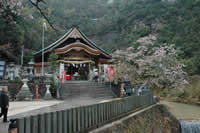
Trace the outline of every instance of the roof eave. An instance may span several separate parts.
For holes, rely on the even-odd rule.
[[[42,50],[39,51],[34,53],[33,55],[36,56],[34,55],[40,54],[43,50],[44,52],[54,46],[61,41],[68,35],[69,35],[71,31],[73,31],[74,28],[72,28],[60,38],[55,42],[51,44],[47,47]]]

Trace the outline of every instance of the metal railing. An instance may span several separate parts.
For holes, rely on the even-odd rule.
[[[123,115],[135,110],[140,107],[153,104],[153,98],[152,94],[146,94],[148,95],[137,96],[133,96],[127,97],[122,99],[109,102],[101,103],[92,105],[73,108],[60,111],[53,112],[41,114],[33,116],[22,118],[17,119],[17,123],[18,133],[67,133],[86,132],[90,129],[93,128],[98,127],[111,121],[118,118]]]

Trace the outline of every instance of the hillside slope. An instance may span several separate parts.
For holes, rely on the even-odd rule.
[[[48,17],[50,21],[58,31],[53,30],[49,27],[47,31],[45,31],[45,45],[48,45],[60,37],[69,29],[74,26],[78,26],[84,33],[101,47],[110,52],[120,48],[123,49],[131,46],[136,47],[139,45],[134,42],[142,37],[153,35],[157,37],[156,45],[159,46],[163,44],[175,44],[175,47],[178,52],[178,57],[180,61],[186,64],[186,69],[191,75],[200,74],[200,58],[198,58],[200,54],[199,40],[200,34],[200,16],[199,12],[200,8],[200,1],[198,0],[137,0],[70,0],[47,0],[46,4],[40,3],[40,6]],[[30,51],[36,51],[41,49],[42,36],[42,26],[43,18],[33,6],[27,0],[23,0],[23,9],[21,13],[17,15],[17,21],[10,27],[17,27],[15,28],[6,28],[3,26],[0,27],[0,32],[5,41],[0,41],[0,45],[7,44],[7,43],[14,44],[25,45],[26,50],[28,55],[26,60],[28,61],[31,58]],[[19,57],[20,52],[16,52]],[[3,17],[2,13],[0,17]],[[6,24],[0,20],[0,22]],[[15,50],[19,51],[19,48]],[[14,39],[11,38],[12,35]]]

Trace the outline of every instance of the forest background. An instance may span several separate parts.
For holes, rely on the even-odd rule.
[[[190,86],[186,86],[192,90],[187,95],[185,91],[177,96],[181,98],[192,97],[200,101],[200,51],[200,0],[46,0],[44,3],[40,1],[39,5],[43,13],[47,16],[49,21],[55,29],[52,29],[48,24],[48,28],[45,32],[45,46],[47,46],[58,39],[72,27],[76,26],[92,40],[108,52],[112,53],[119,49],[125,50],[130,47],[133,47],[136,52],[140,44],[136,42],[141,38],[149,36],[155,36],[156,38],[150,48],[157,47],[169,47],[173,44],[174,48],[176,51],[176,59],[179,63],[184,64],[183,70],[187,73]],[[44,18],[32,4],[27,0],[11,1],[13,0],[0,0],[0,50],[1,54],[0,57],[8,57],[6,58],[19,64],[22,48],[24,48],[25,59],[24,60],[25,64],[31,59],[34,52],[40,50],[42,46],[42,27]],[[165,92],[165,88],[161,89]],[[199,95],[195,95],[197,92]]]

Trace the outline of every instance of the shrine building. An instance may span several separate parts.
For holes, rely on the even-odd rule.
[[[63,63],[66,74],[71,76],[72,77],[77,72],[80,76],[79,80],[88,80],[88,77],[89,73],[95,69],[98,73],[100,75],[103,71],[105,63],[106,64],[112,64],[112,58],[109,54],[99,47],[94,42],[87,38],[85,34],[81,32],[77,27],[70,29],[67,33],[55,42],[49,45],[48,47],[44,48],[44,72],[48,74],[48,60],[49,56],[53,51],[57,56],[58,54],[58,62],[57,60],[58,67],[60,63]],[[36,76],[41,76],[42,68],[42,49],[34,54],[34,59],[35,63],[34,66],[34,72]]]

